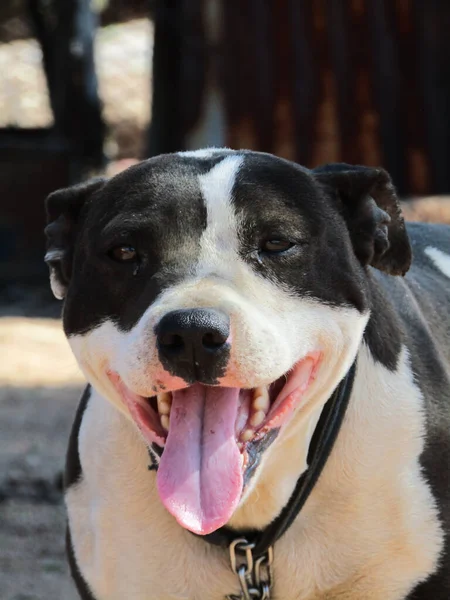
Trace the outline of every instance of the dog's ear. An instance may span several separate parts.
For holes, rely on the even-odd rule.
[[[384,169],[350,165],[342,163],[325,165],[312,170],[314,177],[328,188],[328,192],[336,197],[341,212],[347,223],[355,254],[363,265],[370,265],[391,275],[404,275],[409,268],[412,257],[411,249],[398,199],[389,174]]]
[[[105,183],[107,179],[97,178],[84,183],[58,190],[49,195],[45,202],[47,217],[47,225],[45,229],[47,240],[47,251],[44,259],[50,270],[50,282],[53,293],[57,299],[64,299],[70,279],[73,254],[73,249],[78,221],[82,208]]]

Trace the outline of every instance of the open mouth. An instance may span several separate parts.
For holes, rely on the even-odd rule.
[[[291,371],[269,385],[246,389],[204,385],[199,383],[171,392],[166,391],[154,396],[145,398],[134,393],[126,386],[117,373],[109,372],[109,377],[118,390],[132,417],[148,445],[156,445],[163,449],[158,470],[157,482],[160,498],[167,509],[182,526],[197,534],[204,535],[213,531],[227,523],[240,501],[244,485],[244,474],[248,466],[252,448],[271,431],[278,429],[288,421],[315,377],[321,353],[313,353],[298,362]]]

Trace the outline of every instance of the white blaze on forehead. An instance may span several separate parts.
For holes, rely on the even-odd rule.
[[[438,269],[445,275],[450,278],[450,255],[445,253],[438,249],[430,246],[425,249],[425,253],[433,262]]]
[[[198,276],[205,276],[209,274],[224,275],[229,271],[237,257],[238,240],[237,235],[238,225],[232,202],[232,194],[236,176],[243,161],[243,157],[239,155],[232,155],[225,158],[204,175],[199,176],[200,185],[207,212],[207,226],[201,237],[201,254],[196,271]]]
[[[192,150],[180,152],[178,154],[179,156],[197,158],[211,158],[215,154],[224,150],[228,150],[226,148],[222,148],[210,147],[211,148],[206,148],[198,150]]]

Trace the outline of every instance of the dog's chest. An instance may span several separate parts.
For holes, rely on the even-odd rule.
[[[396,395],[396,415],[389,414],[384,422],[378,422],[381,404],[388,399],[360,394],[361,404],[350,408],[348,419],[320,482],[298,520],[275,547],[273,600],[403,600],[415,584],[434,570],[443,542],[432,496],[421,475],[418,459],[422,443],[422,420],[417,392],[406,379],[402,381],[383,373],[384,386]],[[93,590],[96,600],[170,600],[178,598],[193,600],[222,600],[226,594],[238,594],[238,582],[231,570],[226,552],[210,546],[179,527],[160,503],[155,484],[155,474],[144,471],[148,460],[145,447],[136,436],[133,427],[101,397],[93,395],[88,404],[79,435],[79,452],[84,474],[81,481],[69,488],[66,498],[75,556],[82,573]],[[364,380],[364,392],[370,384],[376,394],[381,393],[367,368],[374,366],[360,358],[360,373]],[[402,404],[402,386],[408,387],[408,401]]]
[[[227,594],[239,594],[238,578],[231,571],[227,552],[211,546],[179,528],[150,494],[146,508],[141,500],[130,500],[123,496],[113,505],[103,499],[88,511],[83,508],[86,490],[81,485],[68,494],[68,504],[73,541],[77,546],[77,560],[85,577],[93,589],[95,600],[224,600]],[[421,569],[422,556],[416,555],[413,547],[403,547],[406,538],[400,535],[379,554],[370,531],[366,531],[357,539],[359,526],[351,527],[346,519],[329,533],[322,530],[326,520],[319,527],[305,532],[297,525],[275,547],[273,600],[404,600],[417,576],[417,566]],[[337,543],[334,536],[338,530],[342,538]]]

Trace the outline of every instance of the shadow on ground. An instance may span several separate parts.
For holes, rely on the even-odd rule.
[[[61,477],[70,428],[83,385],[83,381],[57,320],[14,317],[0,319],[0,421],[0,596],[2,600],[74,600],[78,599],[68,574],[64,550],[65,516],[62,494]],[[20,308],[16,308],[15,314],[20,314]]]
[[[1,542],[0,563],[1,600],[73,600],[77,598],[68,574],[64,549],[65,514],[62,497],[61,476],[68,435],[81,388],[75,386],[60,388],[18,388],[6,387],[1,391],[0,450],[0,535]]]

